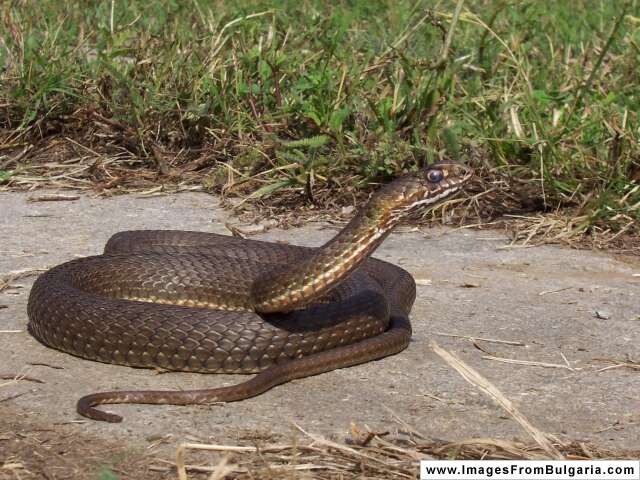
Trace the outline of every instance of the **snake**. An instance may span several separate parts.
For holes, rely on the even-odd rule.
[[[116,233],[109,239],[101,255],[78,258],[54,267],[37,277],[28,299],[28,332],[43,345],[86,359],[111,364],[176,371],[211,373],[256,373],[249,380],[235,385],[209,389],[172,391],[130,390],[91,393],[77,400],[76,411],[83,416],[97,421],[121,422],[122,416],[99,409],[98,405],[127,403],[188,405],[238,401],[255,396],[288,381],[383,358],[406,349],[411,337],[410,311],[416,296],[416,285],[410,274],[402,268],[369,256],[406,215],[433,207],[460,191],[472,176],[471,168],[453,161],[438,162],[398,178],[378,189],[345,227],[321,247],[304,247],[202,232],[171,230],[137,230]]]

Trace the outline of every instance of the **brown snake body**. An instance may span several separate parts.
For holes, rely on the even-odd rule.
[[[116,422],[122,417],[95,409],[95,405],[113,403],[198,404],[245,399],[287,381],[376,359],[399,352],[407,346],[412,332],[408,318],[415,296],[415,283],[409,274],[399,267],[368,257],[404,215],[424,206],[432,205],[458,191],[471,175],[467,168],[453,163],[441,163],[397,180],[378,191],[370,201],[338,235],[319,248],[296,247],[206,233],[175,231],[144,231],[122,232],[109,239],[103,255],[78,259],[59,265],[39,277],[31,291],[28,308],[30,334],[46,345],[91,360],[140,367],[199,372],[258,373],[251,379],[236,386],[190,391],[116,391],[87,395],[78,402],[78,412],[92,419]]]

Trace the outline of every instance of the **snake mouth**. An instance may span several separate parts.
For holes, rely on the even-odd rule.
[[[443,200],[459,192],[462,188],[462,184],[458,183],[447,188],[443,189],[440,193],[427,195],[426,197],[412,204],[411,208],[419,207],[425,205],[431,205],[435,206]]]

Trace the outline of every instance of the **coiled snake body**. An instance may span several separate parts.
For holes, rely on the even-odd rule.
[[[434,204],[458,191],[471,175],[470,169],[455,163],[437,163],[413,175],[402,177],[379,190],[353,220],[335,237],[320,248],[308,248],[276,244],[206,233],[175,231],[138,231],[117,233],[108,241],[103,255],[74,260],[51,269],[37,279],[30,294],[28,306],[29,332],[43,344],[91,360],[133,366],[199,372],[258,373],[252,379],[231,387],[186,391],[118,391],[89,394],[78,401],[78,413],[93,419],[118,423],[122,417],[93,408],[104,403],[198,404],[238,400],[254,396],[287,381],[377,359],[404,350],[412,334],[408,318],[415,296],[415,285],[410,275],[399,267],[368,257],[405,214]]]

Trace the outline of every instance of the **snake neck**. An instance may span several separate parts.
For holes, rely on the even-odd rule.
[[[334,237],[311,254],[301,258],[296,264],[279,267],[258,277],[252,287],[252,300],[255,311],[265,313],[290,311],[309,303],[323,295],[336,286],[364,261],[382,242],[400,220],[401,216],[386,206],[389,202],[390,189],[383,189]]]

